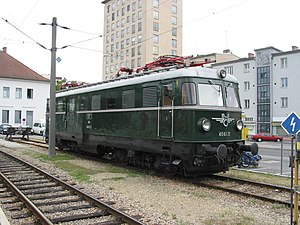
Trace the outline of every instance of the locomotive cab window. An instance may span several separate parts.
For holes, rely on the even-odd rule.
[[[172,105],[173,93],[173,89],[172,84],[166,84],[168,85],[164,85],[163,88],[163,106],[170,106]]]
[[[200,105],[213,106],[224,106],[223,99],[222,89],[221,85],[217,85],[211,82],[210,84],[198,84],[199,100]]]
[[[196,87],[194,83],[183,83],[182,88],[182,105],[195,105],[196,103]]]
[[[227,85],[225,89],[225,95],[226,103],[227,107],[233,107],[237,108],[240,107],[239,99],[238,90],[237,86],[231,83]]]

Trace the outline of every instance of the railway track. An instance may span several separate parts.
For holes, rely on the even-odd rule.
[[[115,225],[121,224],[138,225],[144,224],[137,219],[111,206],[111,202],[110,204],[83,192],[79,189],[24,161],[0,150],[0,201],[5,210],[8,211],[12,218],[16,221],[14,224],[82,224]],[[26,210],[23,209],[25,206]]]
[[[200,180],[198,179],[191,181],[193,184],[209,188],[212,188],[248,197],[250,197],[277,204],[281,204],[286,206],[290,206],[290,198],[291,192],[290,188],[285,187],[271,184],[236,178],[218,175],[213,175],[206,178]]]
[[[276,185],[258,182],[243,179],[235,178],[219,175],[214,175],[201,179],[184,179],[184,182],[189,182],[195,185],[224,191],[235,194],[253,198],[277,204],[281,204],[286,206],[290,206],[290,198],[291,192],[290,188],[285,187]],[[47,148],[49,146],[43,142],[33,140],[29,141],[25,141],[21,140],[22,143],[30,144],[38,146]]]

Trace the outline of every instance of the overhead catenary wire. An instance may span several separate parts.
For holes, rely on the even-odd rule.
[[[11,23],[6,19],[5,20],[2,16],[2,20],[3,20],[9,24],[9,25],[13,27],[28,38],[34,42],[41,47],[47,50],[51,50],[49,49],[48,49],[43,45],[28,35],[20,29]]]

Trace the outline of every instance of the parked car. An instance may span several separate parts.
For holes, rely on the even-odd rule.
[[[34,123],[32,130],[33,134],[43,135],[45,130],[45,123],[43,122],[38,122]]]
[[[281,136],[273,135],[269,133],[266,133],[263,132],[253,135],[252,139],[258,141],[258,142],[265,141],[274,141],[279,142],[283,140],[283,137]]]
[[[9,127],[13,127],[11,125],[7,123],[2,123],[4,124],[0,124],[0,133],[3,134],[7,134]]]

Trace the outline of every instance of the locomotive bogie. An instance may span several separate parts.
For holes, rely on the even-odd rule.
[[[238,94],[238,85],[236,79],[229,75],[224,78],[220,78],[215,70],[203,68],[185,68],[160,73],[130,78],[118,81],[65,91],[57,94],[56,131],[57,146],[67,146],[72,149],[91,152],[108,157],[113,160],[141,166],[149,168],[162,169],[172,172],[181,172],[187,175],[196,175],[226,171],[238,161],[242,150],[240,146],[246,146],[241,138],[241,109]],[[247,150],[251,147],[241,147]]]

